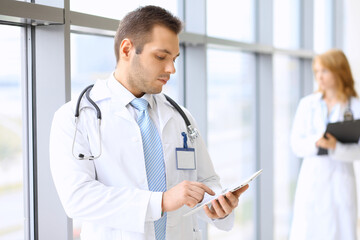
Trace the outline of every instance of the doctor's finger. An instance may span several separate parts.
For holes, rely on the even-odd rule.
[[[206,204],[204,207],[204,210],[206,214],[209,218],[214,219],[218,218],[218,217],[214,209],[213,208],[209,208],[208,204],[207,206]]]
[[[249,187],[248,183],[247,185],[246,185],[243,187],[239,189],[232,193],[238,198],[239,198],[242,193],[246,191]]]
[[[204,192],[202,191],[203,192],[194,191],[190,189],[188,192],[188,197],[194,198],[197,202],[203,201],[202,200],[204,196]]]
[[[234,207],[233,208],[231,204],[222,194],[220,197],[219,195],[218,201],[222,209],[226,215],[231,213]]]
[[[191,208],[195,207],[199,202],[199,200],[198,200],[192,196],[187,196],[185,200],[185,205],[186,205]]]
[[[211,195],[215,195],[215,192],[207,186],[205,184],[198,182],[193,182],[192,188],[190,188],[194,191],[199,192],[206,192]]]
[[[218,218],[222,218],[226,216],[227,215],[226,213],[218,201],[219,200],[214,200],[210,203],[212,203],[212,206],[215,212],[218,217]]]
[[[237,207],[238,205],[238,201],[239,203],[238,197],[234,194],[230,192],[227,192],[229,193],[225,193],[227,194],[225,195],[228,202],[231,206],[233,208]]]

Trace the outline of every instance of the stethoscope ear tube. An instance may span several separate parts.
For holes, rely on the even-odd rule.
[[[180,114],[184,120],[186,124],[187,128],[187,133],[188,131],[189,137],[191,142],[195,142],[194,141],[199,135],[198,130],[192,126],[189,120],[184,112],[178,104],[172,99],[168,96],[164,94],[165,98],[171,103],[171,105],[175,107],[175,108]]]
[[[184,112],[178,104],[172,99],[168,96],[164,94],[165,98],[171,103],[171,105],[175,107],[175,108],[180,114],[184,120],[186,124],[186,126],[190,126],[191,124],[189,120]]]
[[[79,108],[80,110],[80,104],[84,94],[89,90],[89,92],[94,85],[92,85],[94,84],[90,85],[87,87],[81,92],[77,101],[75,112],[75,118],[78,118],[80,113]]]
[[[100,157],[102,152],[101,135],[101,112],[99,108],[95,102],[91,99],[89,94],[91,90],[94,85],[90,85],[87,87],[81,92],[77,101],[75,112],[75,130],[73,142],[72,147],[72,154],[76,159],[81,160],[92,160],[96,159]],[[74,148],[78,129],[78,125],[80,113],[80,107],[81,101],[84,95],[85,93],[86,97],[92,106],[96,109],[98,122],[98,134],[99,140],[98,138],[99,144],[99,154],[96,156],[85,156],[84,154],[80,153],[79,153],[77,157],[74,153]]]
[[[95,102],[91,99],[89,93],[90,95],[90,90],[92,89],[92,85],[91,88],[89,88],[86,92],[86,97],[87,99],[96,110],[97,114],[97,117],[100,121],[102,117],[101,116],[101,112],[99,108]]]
[[[91,89],[95,85],[90,85],[87,87],[81,92],[77,101],[75,112],[75,131],[72,146],[72,154],[76,159],[81,160],[92,160],[96,159],[100,157],[102,152],[101,135],[101,118],[102,118],[100,109],[95,102],[91,99],[90,94]],[[98,124],[99,150],[99,154],[96,156],[87,156],[83,153],[79,153],[77,157],[74,153],[74,152],[76,137],[78,130],[78,125],[80,113],[80,107],[81,101],[84,95],[85,93],[86,98],[95,109],[97,114]],[[166,99],[170,102],[170,103],[180,114],[184,120],[187,127],[187,131],[189,135],[190,141],[193,142],[199,135],[198,130],[192,126],[188,118],[184,112],[181,108],[176,102],[166,95],[164,94]]]

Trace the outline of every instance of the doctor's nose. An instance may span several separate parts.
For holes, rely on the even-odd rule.
[[[172,61],[168,63],[167,63],[165,67],[165,72],[170,74],[174,74],[176,72],[175,65],[173,61]]]

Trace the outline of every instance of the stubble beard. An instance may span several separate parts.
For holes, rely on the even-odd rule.
[[[146,77],[147,73],[145,69],[141,63],[138,55],[135,55],[135,56],[131,65],[131,71],[129,72],[128,79],[129,84],[132,88],[145,94],[147,93],[150,94],[157,94],[161,92],[162,91],[162,87],[159,89],[151,85],[151,80]]]

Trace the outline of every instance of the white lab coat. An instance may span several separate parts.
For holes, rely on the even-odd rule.
[[[102,150],[101,157],[93,161],[85,160],[76,160],[73,156],[71,151],[75,128],[74,113],[76,101],[71,101],[60,108],[54,116],[50,140],[50,160],[53,179],[61,201],[66,212],[69,217],[83,220],[81,238],[85,240],[132,240],[155,239],[153,222],[161,217],[161,209],[162,193],[149,192],[148,188],[140,129],[123,102],[122,97],[111,89],[111,85],[119,84],[112,75],[107,80],[98,80],[91,91],[90,97],[98,104],[102,112],[101,132]],[[186,126],[183,119],[180,115],[165,98],[163,94],[153,95],[157,107],[158,123],[163,145],[166,172],[167,190],[184,180],[197,181],[204,183],[215,191],[220,191],[219,178],[216,174],[202,138],[198,138],[192,143],[188,141],[189,147],[195,148],[196,158],[196,170],[176,170],[175,147],[183,147],[183,138],[180,132],[186,132]],[[201,239],[197,220],[199,216],[223,230],[231,230],[234,218],[233,214],[222,220],[210,220],[203,211],[188,217],[182,217],[191,208],[184,206],[176,211],[168,212],[166,233],[167,239],[176,240]],[[97,155],[99,148],[96,114],[94,109],[86,108],[90,105],[84,96],[79,123],[75,146],[75,154],[82,153],[86,155]],[[184,111],[193,125],[195,121],[185,108]]]
[[[343,144],[337,141],[336,150],[329,151],[329,155],[317,156],[317,150],[315,143],[325,132],[327,120],[327,111],[321,93],[315,93],[302,99],[298,107],[295,118],[292,132],[291,141],[292,148],[296,155],[303,158],[302,164],[299,176],[295,198],[293,221],[290,236],[290,240],[356,240],[357,209],[356,190],[353,161],[360,159],[360,144]],[[331,116],[329,122],[343,121],[345,107],[339,104],[335,106]],[[351,98],[351,108],[355,119],[360,119],[360,101],[355,98]]]

